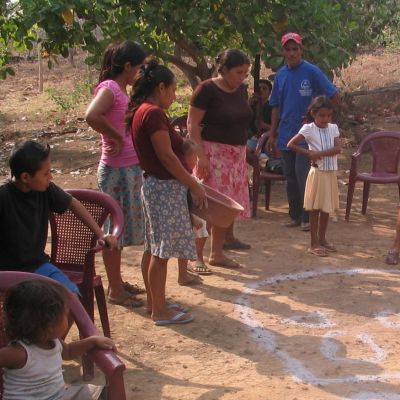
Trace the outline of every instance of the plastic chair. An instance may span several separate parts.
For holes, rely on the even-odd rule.
[[[264,132],[261,136],[258,141],[256,149],[254,153],[247,152],[247,162],[253,167],[252,188],[251,190],[252,194],[251,196],[252,200],[252,216],[254,219],[257,215],[259,188],[261,183],[265,183],[265,209],[269,210],[270,201],[271,193],[271,186],[272,182],[277,181],[282,181],[286,180],[285,176],[281,174],[272,173],[260,168],[259,159],[261,152],[265,145],[267,141],[269,136],[269,132]]]
[[[92,349],[88,355],[103,373],[106,379],[107,395],[109,400],[126,400],[123,375],[125,368],[124,364],[112,350]],[[10,287],[20,282],[28,280],[36,279],[54,282],[53,280],[36,274],[12,271],[0,271],[0,347],[4,347],[8,342],[4,329],[3,314],[3,303],[6,290]],[[99,334],[96,328],[80,302],[74,295],[70,294],[69,301],[69,307],[74,320],[78,327],[81,338]],[[0,369],[0,400],[2,399],[3,389],[2,372]]]
[[[369,195],[370,185],[372,183],[384,184],[395,183],[398,185],[400,198],[400,176],[398,172],[400,153],[400,132],[395,132],[384,131],[368,134],[361,142],[356,152],[352,154],[348,188],[345,220],[349,221],[350,213],[356,181],[360,181],[364,182],[363,189],[362,214],[366,213]],[[359,170],[358,162],[360,157],[368,153],[372,158],[372,167],[370,172],[364,172]]]
[[[171,120],[171,124],[174,129],[184,138],[186,137],[188,133],[187,126],[187,121],[188,115],[186,114],[179,117],[174,118]]]
[[[94,320],[94,295],[96,296],[96,300],[104,335],[110,337],[110,329],[105,294],[101,276],[95,273],[95,253],[102,250],[102,246],[98,244],[96,237],[88,227],[69,210],[62,214],[51,213],[49,218],[51,230],[51,262],[62,270],[80,289],[82,303],[93,322]],[[66,191],[82,203],[93,217],[99,226],[103,225],[107,217],[110,216],[113,226],[112,234],[119,238],[123,231],[124,217],[118,202],[109,195],[105,193],[89,189],[71,189]],[[84,376],[89,379],[93,374],[93,364],[83,360],[84,370]]]

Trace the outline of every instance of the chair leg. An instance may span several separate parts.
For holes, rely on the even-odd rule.
[[[94,299],[93,288],[88,288],[81,285],[80,289],[82,296],[82,303],[86,310],[86,311],[93,322],[94,322]],[[94,363],[92,359],[87,355],[82,355],[82,370],[83,380],[87,381],[93,379],[94,375]]]
[[[350,177],[349,180],[348,187],[347,200],[346,205],[346,209],[345,220],[348,221],[349,221],[350,212],[353,198],[355,186],[355,180]]]
[[[104,289],[105,288],[101,285],[94,287],[95,294],[98,308],[102,327],[104,336],[111,338],[110,328],[108,314]]]
[[[363,195],[362,210],[362,214],[365,215],[366,213],[367,206],[368,202],[370,187],[370,183],[368,182],[364,182],[363,191]]]
[[[270,201],[271,189],[271,182],[270,180],[266,180],[265,183],[265,210],[269,210]]]
[[[252,216],[254,219],[257,215],[258,200],[259,188],[259,181],[253,179],[253,186],[252,205]]]

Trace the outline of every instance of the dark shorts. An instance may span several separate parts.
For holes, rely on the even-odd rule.
[[[80,295],[79,289],[76,284],[71,281],[63,272],[50,262],[47,262],[38,267],[34,272],[35,273],[44,276],[48,277],[58,282],[74,293]]]

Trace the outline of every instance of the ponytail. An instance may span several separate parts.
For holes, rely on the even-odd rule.
[[[139,106],[146,101],[146,99],[152,95],[157,87],[163,82],[165,86],[169,86],[174,81],[174,75],[170,69],[163,65],[161,65],[153,58],[147,65],[142,67],[134,82],[133,86],[132,95],[129,102],[126,117],[126,126],[128,131],[131,127],[132,121],[135,113]]]

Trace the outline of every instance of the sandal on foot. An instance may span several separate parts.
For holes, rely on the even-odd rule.
[[[322,247],[319,247],[315,248],[309,248],[307,249],[307,253],[315,255],[321,257],[326,257],[328,254],[326,249]]]
[[[191,267],[191,271],[198,274],[199,275],[208,275],[212,274],[212,270],[208,268],[208,267],[205,263],[200,261],[196,261],[194,265],[194,266]]]
[[[146,289],[141,287],[137,284],[132,284],[128,282],[124,281],[123,284],[123,288],[128,292],[135,295],[138,294],[142,294],[146,293]]]
[[[176,303],[167,303],[167,308],[170,309],[174,310],[174,311],[186,313],[190,310],[189,307],[184,307],[183,305]],[[150,314],[152,313],[152,310],[148,309],[147,308],[147,313]]]
[[[389,265],[397,265],[399,261],[399,252],[395,250],[389,250],[386,256],[385,262]]]
[[[178,284],[181,286],[190,286],[200,284],[202,283],[202,279],[197,275],[194,275],[188,274],[188,278],[187,280],[182,282],[178,281]]]
[[[190,322],[194,320],[194,317],[186,314],[182,312],[179,312],[171,318],[166,320],[157,320],[153,323],[157,326],[163,326],[173,324],[185,324]]]
[[[334,244],[332,243],[324,243],[326,244],[321,244],[321,247],[325,249],[326,251],[331,252],[336,252],[337,250]]]
[[[217,266],[222,267],[233,269],[239,269],[244,267],[239,263],[232,259],[226,258],[223,259],[219,261],[211,259],[209,259],[208,263],[213,266]]]
[[[143,300],[139,299],[137,299],[134,294],[133,296],[131,293],[125,291],[119,298],[112,298],[108,295],[107,302],[114,305],[118,305],[129,308],[137,308],[143,306],[144,304]]]
[[[223,249],[228,250],[246,250],[251,249],[251,245],[247,244],[236,238],[231,241],[223,244]]]

